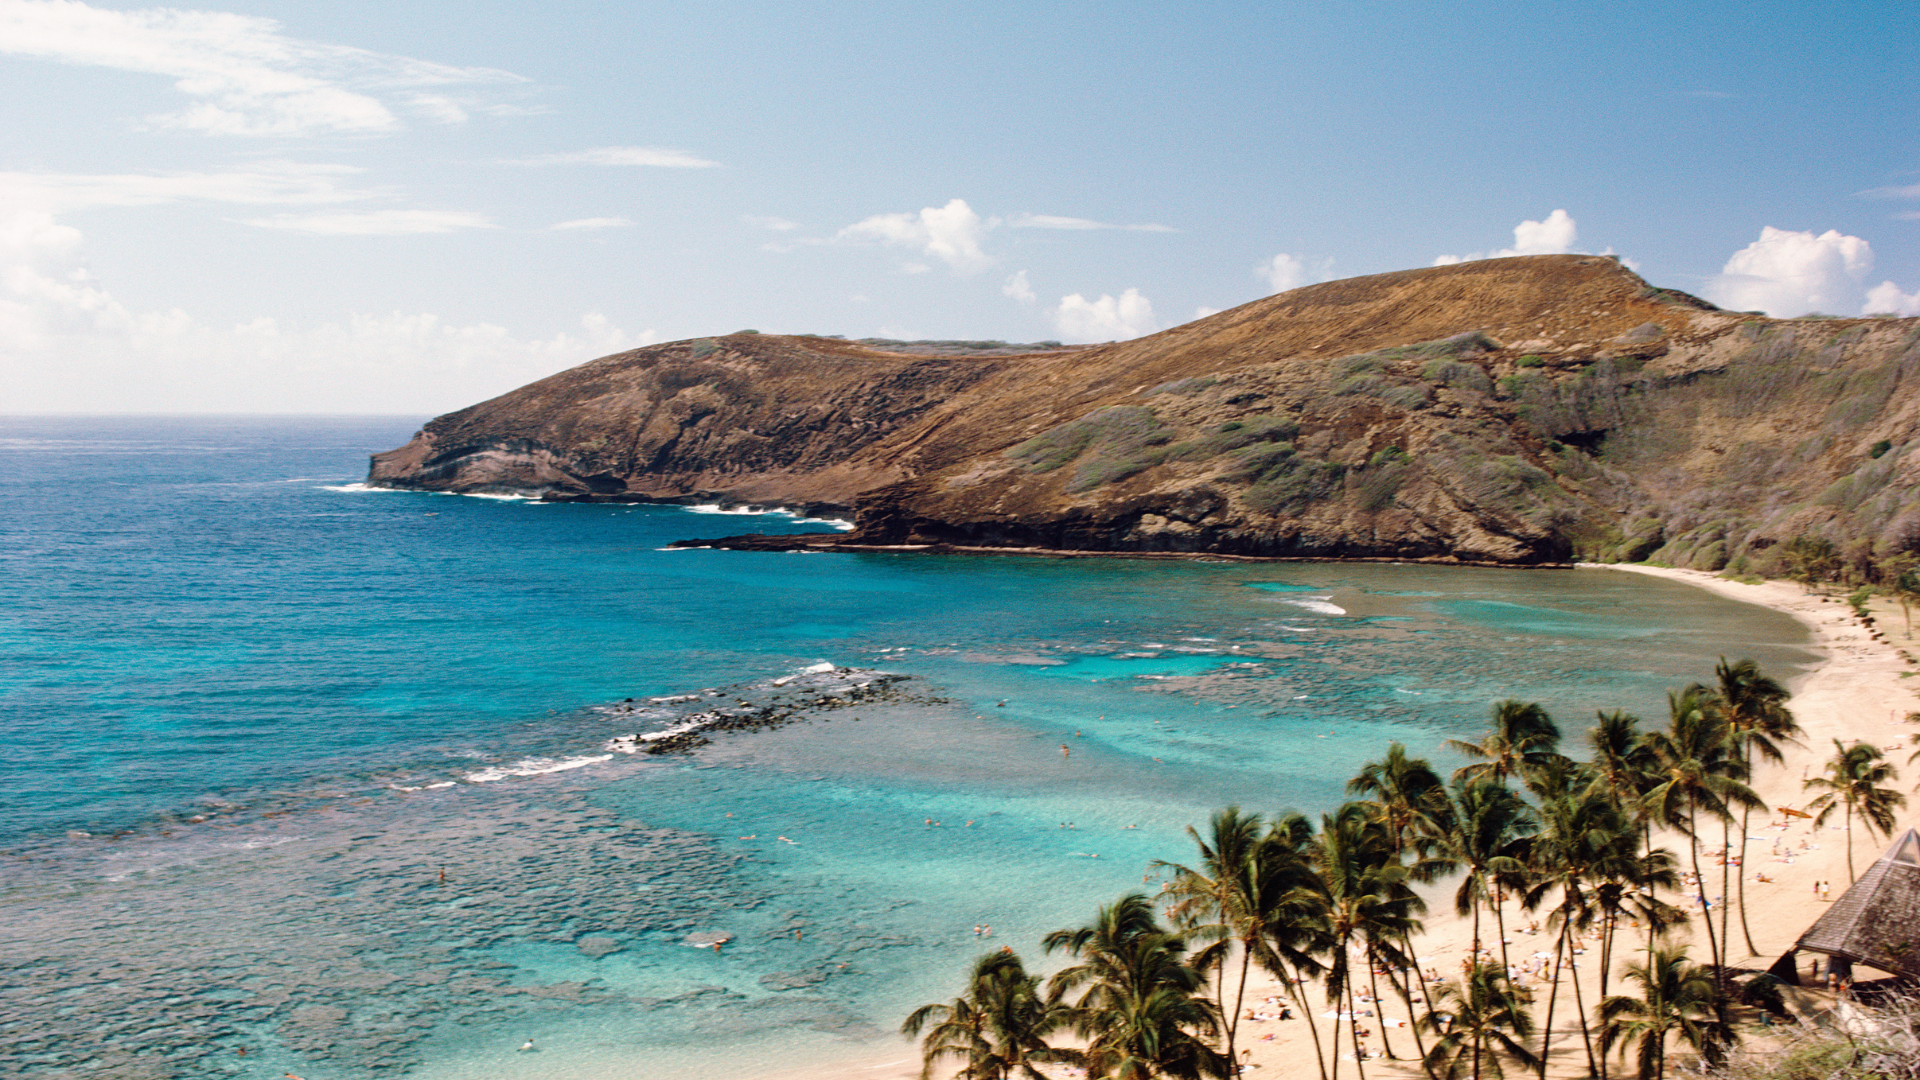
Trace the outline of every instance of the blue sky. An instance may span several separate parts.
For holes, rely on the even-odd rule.
[[[47,0],[0,0],[0,374],[10,387],[0,411],[445,412],[622,347],[744,329],[871,336],[1093,341],[1138,336],[1287,287],[1456,259],[1551,251],[1616,252],[1653,282],[1770,314],[1920,312],[1920,35],[1910,5],[1020,2],[228,3],[192,10]]]

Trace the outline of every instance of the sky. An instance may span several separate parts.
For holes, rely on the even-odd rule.
[[[1134,338],[1302,284],[1469,259],[1557,252],[1615,253],[1652,283],[1777,316],[1920,312],[1920,28],[1909,4],[1563,2],[1093,2],[500,0],[224,0],[196,9],[54,0],[0,2],[0,413],[232,412],[441,414],[604,354],[658,342],[735,332],[1086,342]]]

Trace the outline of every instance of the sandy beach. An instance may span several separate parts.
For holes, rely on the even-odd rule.
[[[1791,615],[1810,631],[1809,648],[1822,660],[1810,671],[1768,673],[1789,683],[1793,696],[1788,704],[1805,733],[1798,745],[1784,745],[1785,763],[1758,768],[1752,784],[1771,810],[1753,817],[1746,847],[1748,918],[1756,951],[1747,951],[1736,909],[1732,917],[1728,960],[1736,966],[1764,970],[1827,908],[1814,883],[1832,882],[1831,899],[1840,896],[1848,883],[1846,837],[1838,823],[1814,830],[1807,820],[1781,815],[1780,807],[1803,808],[1811,796],[1801,785],[1833,752],[1832,740],[1866,740],[1884,748],[1905,777],[1909,712],[1920,708],[1915,686],[1903,679],[1914,668],[1901,654],[1910,644],[1898,606],[1877,597],[1871,607],[1879,631],[1864,625],[1840,595],[1810,594],[1791,582],[1741,583],[1694,571],[1635,566],[1583,567],[1574,572],[1630,572],[1662,577]],[[1237,1046],[1251,1050],[1249,1075],[1282,1078],[1317,1077],[1312,1033],[1302,1020],[1241,1020]],[[1553,1020],[1554,1076],[1587,1076],[1572,980],[1590,1012],[1598,1002],[1599,972],[1582,954],[1563,978]],[[1457,977],[1471,944],[1471,920],[1452,915],[1450,883],[1432,892],[1425,933],[1415,940],[1421,967]],[[1363,1021],[1375,1033],[1365,1041],[1377,1054],[1384,1034],[1393,1058],[1371,1058],[1360,1065],[1367,1076],[1420,1076],[1413,1036],[1405,1006],[1383,984],[1384,1004],[1359,1006],[1380,1015]],[[842,1076],[900,1080],[919,1075],[918,1049],[902,1040],[893,1052],[880,1048],[832,1067],[770,1076],[764,1080],[811,1080]],[[1506,907],[1510,959],[1520,965],[1554,949],[1554,935],[1546,930],[1545,912],[1523,914],[1511,901]],[[1315,986],[1306,998],[1323,1046],[1339,1035],[1342,1048],[1341,1075],[1357,1076],[1346,1023],[1325,1018],[1331,1011]],[[1248,984],[1243,1012],[1278,1012],[1262,999],[1284,1000],[1278,982],[1258,977]],[[1863,872],[1889,843],[1855,827],[1855,868]],[[1829,1007],[1828,996],[1810,986],[1789,992],[1789,1005],[1803,1017]],[[1707,960],[1708,944],[1696,912],[1691,930],[1677,930],[1670,940],[1688,943],[1695,961]],[[1585,718],[1561,717],[1566,752],[1584,757]],[[1620,974],[1634,958],[1630,937],[1617,947],[1610,993],[1622,993]],[[1719,862],[1702,857],[1708,895],[1719,894]],[[1548,983],[1528,981],[1535,989],[1535,1023],[1544,1021]],[[1681,837],[1669,835],[1661,841],[1687,863]],[[1719,829],[1703,829],[1703,848],[1718,850]],[[1483,923],[1483,939],[1490,948],[1499,946],[1491,918]],[[1765,1037],[1749,1038],[1745,1053],[1765,1049]],[[1665,716],[1642,715],[1646,727],[1664,725]],[[1539,933],[1525,929],[1537,920]]]

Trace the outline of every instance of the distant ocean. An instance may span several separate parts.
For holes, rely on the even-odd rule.
[[[1009,943],[1044,969],[1036,939],[1143,883],[1150,860],[1190,858],[1184,831],[1221,806],[1329,811],[1355,769],[1396,739],[1450,769],[1443,739],[1477,734],[1496,699],[1540,700],[1576,739],[1600,708],[1664,718],[1666,690],[1710,676],[1717,656],[1751,656],[1782,677],[1811,661],[1790,619],[1670,583],[1625,574],[1425,567],[667,550],[683,537],[835,529],[785,513],[720,515],[714,508],[556,504],[363,489],[366,454],[403,444],[418,418],[0,418],[0,1071],[10,1076],[360,1078],[742,1077],[871,1051],[915,1004],[954,996],[958,972],[977,952]],[[813,701],[882,673],[904,674],[891,699],[861,702],[774,730],[721,733],[690,757],[617,754],[608,743],[774,694]]]

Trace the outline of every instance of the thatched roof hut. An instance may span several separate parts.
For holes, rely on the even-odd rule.
[[[1859,963],[1903,977],[1920,980],[1920,834],[1909,828],[1797,941],[1794,947],[1770,970],[1783,981],[1796,984],[1794,956],[1801,951],[1827,954],[1843,967]]]

